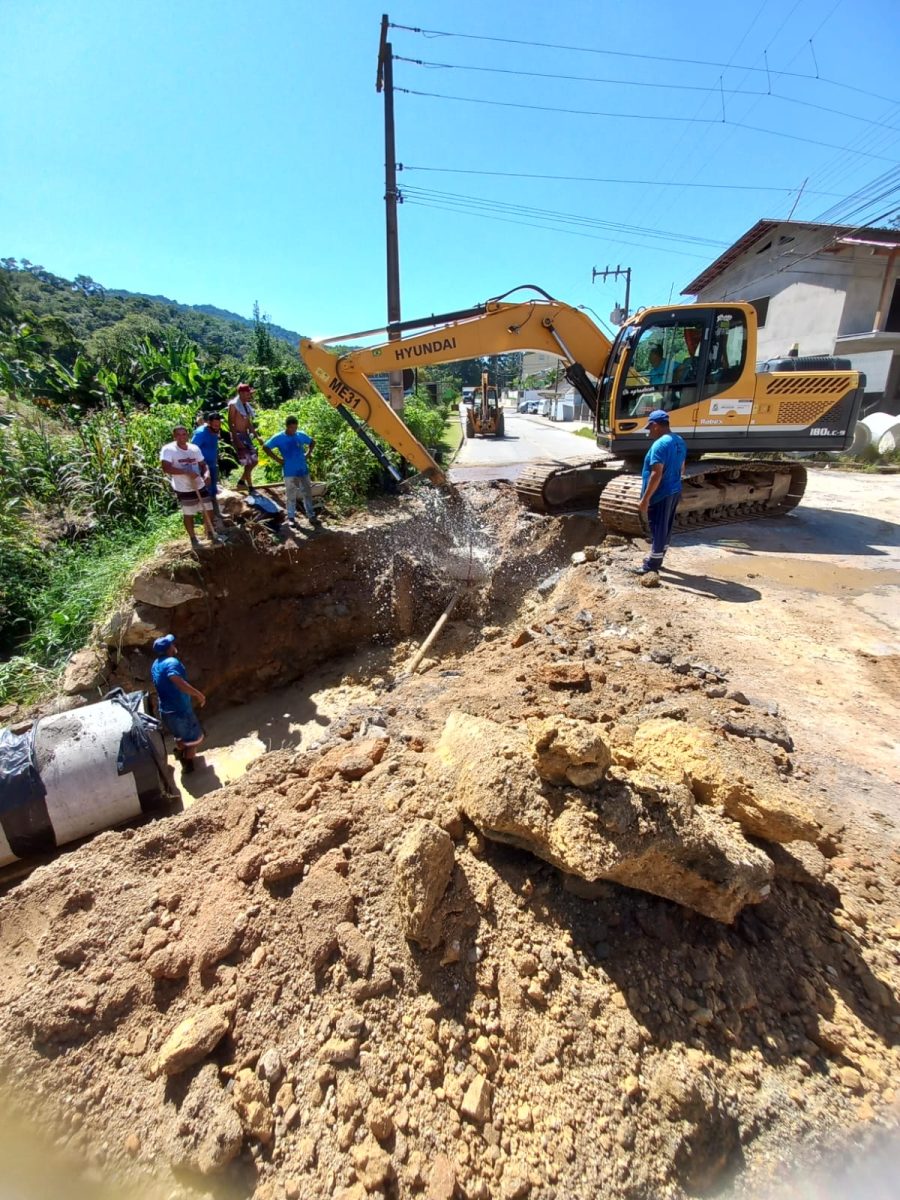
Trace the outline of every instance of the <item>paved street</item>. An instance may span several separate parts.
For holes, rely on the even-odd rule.
[[[542,418],[518,414],[508,407],[505,411],[505,438],[473,438],[465,441],[450,472],[450,478],[458,482],[481,478],[515,478],[524,464],[536,460],[551,459],[567,462],[593,458],[597,451],[593,440],[575,435],[571,430],[575,423],[568,423],[563,428]]]

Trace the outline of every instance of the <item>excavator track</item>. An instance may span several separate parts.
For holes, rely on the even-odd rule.
[[[597,459],[579,463],[562,463],[551,460],[542,460],[528,464],[516,480],[516,491],[521,502],[533,512],[553,514],[580,508],[594,508],[602,489],[618,476],[618,470],[611,459]]]
[[[806,468],[796,462],[759,460],[701,461],[687,464],[684,472],[682,498],[676,513],[675,530],[683,530],[782,515],[798,505],[805,491],[807,477]],[[599,502],[599,516],[608,530],[628,536],[645,536],[647,531],[646,522],[638,510],[642,487],[640,475],[621,473],[602,490]]]

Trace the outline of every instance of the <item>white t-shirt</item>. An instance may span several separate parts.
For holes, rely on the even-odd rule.
[[[169,476],[173,489],[179,492],[192,492],[203,487],[204,458],[202,452],[198,446],[189,442],[182,451],[175,441],[163,446],[160,452],[160,461],[169,463],[179,470],[196,470],[196,476],[193,480],[183,475],[173,475]]]

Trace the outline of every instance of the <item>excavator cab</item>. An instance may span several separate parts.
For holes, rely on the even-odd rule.
[[[614,453],[630,456],[646,451],[645,417],[653,410],[669,411],[671,428],[690,442],[729,435],[729,442],[747,436],[753,405],[755,370],[747,351],[756,333],[748,306],[698,306],[647,310],[620,331],[611,353],[609,365],[601,383],[599,412],[605,420],[605,428],[597,423]]]

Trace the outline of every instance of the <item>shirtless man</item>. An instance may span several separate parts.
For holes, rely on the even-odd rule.
[[[244,382],[238,385],[237,393],[228,403],[228,423],[230,436],[240,465],[244,470],[237,487],[245,486],[250,494],[255,494],[252,478],[253,469],[258,465],[258,454],[253,443],[257,436],[255,425],[255,411],[250,401],[253,393],[252,387]]]

